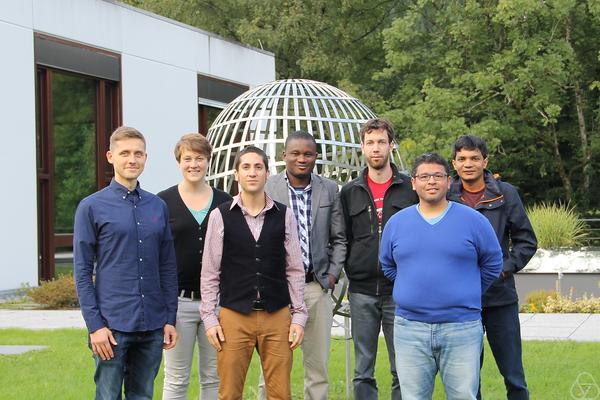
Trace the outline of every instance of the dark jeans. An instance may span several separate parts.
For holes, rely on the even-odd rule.
[[[351,320],[351,329],[354,345],[355,360],[354,377],[354,398],[362,400],[378,400],[378,390],[374,374],[380,328],[382,328],[386,344],[392,377],[391,399],[396,400],[401,399],[400,388],[396,368],[394,352],[394,329],[395,305],[391,295],[383,296],[374,296],[356,293],[348,293],[350,306]]]
[[[504,379],[508,400],[528,400],[529,396],[522,361],[522,353],[520,327],[518,308],[518,303],[508,305],[483,308],[482,315],[482,320],[488,341],[499,370]],[[483,366],[484,356],[483,350],[481,356],[481,366]],[[481,399],[481,393],[479,392],[477,398]]]
[[[130,400],[152,399],[155,379],[159,369],[162,357],[162,350],[164,334],[162,329],[152,331],[131,333],[112,331],[117,344],[113,347],[114,359],[103,361],[99,356],[94,356],[96,367],[94,378],[96,385],[96,400],[120,400],[122,396],[122,389],[124,385],[125,399]]]

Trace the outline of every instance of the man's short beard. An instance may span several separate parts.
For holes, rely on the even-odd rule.
[[[388,157],[386,158],[385,158],[381,164],[382,165],[371,165],[367,159],[367,164],[369,168],[379,171],[385,169],[390,163],[390,158]]]

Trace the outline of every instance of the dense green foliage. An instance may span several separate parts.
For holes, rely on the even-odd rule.
[[[275,53],[278,78],[308,78],[328,82],[354,94],[381,115],[388,117],[396,125],[399,143],[407,161],[422,152],[435,150],[449,156],[451,143],[460,134],[471,132],[486,137],[491,147],[491,169],[519,187],[528,201],[572,201],[581,209],[594,209],[600,206],[600,186],[594,173],[600,161],[598,140],[600,71],[600,3],[596,0],[461,0],[411,0],[407,1],[325,0],[252,1],[234,0],[127,0],[131,4]]]
[[[471,131],[487,138],[492,147],[491,168],[521,188],[529,199],[577,201],[583,208],[597,200],[592,194],[592,163],[598,161],[596,154],[597,142],[598,94],[594,87],[598,72],[598,51],[600,47],[600,25],[591,1],[563,1],[511,0],[507,1],[470,1],[458,2],[420,1],[386,30],[384,42],[388,66],[376,76],[383,81],[393,82],[400,77],[401,81],[389,95],[385,112],[405,135],[404,145],[419,152],[434,148],[448,150],[450,144],[459,134]]]

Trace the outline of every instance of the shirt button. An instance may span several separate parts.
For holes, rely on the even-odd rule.
[[[143,276],[139,278],[141,279],[142,280],[143,280]]]
[[[138,220],[137,225],[140,225],[140,222]]]
[[[123,199],[126,199],[126,196],[123,196]]]
[[[142,240],[139,240],[139,243],[142,243]]]
[[[257,257],[256,259],[255,257],[255,261],[260,262],[261,260],[261,259]]]
[[[141,296],[143,299],[145,297],[143,293]]]
[[[142,260],[142,258],[139,258],[140,263]]]

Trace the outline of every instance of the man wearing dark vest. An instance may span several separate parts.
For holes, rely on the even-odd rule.
[[[269,399],[291,399],[290,377],[292,365],[292,351],[301,344],[307,317],[306,307],[303,300],[305,276],[296,224],[292,211],[284,205],[274,201],[265,194],[264,189],[268,175],[268,160],[264,151],[250,145],[239,152],[234,162],[235,178],[240,187],[240,194],[211,212],[208,224],[201,276],[202,316],[209,342],[217,349],[217,368],[220,378],[219,399],[241,399],[247,370],[255,347],[260,355]],[[220,314],[216,313],[218,296],[220,296]]]

